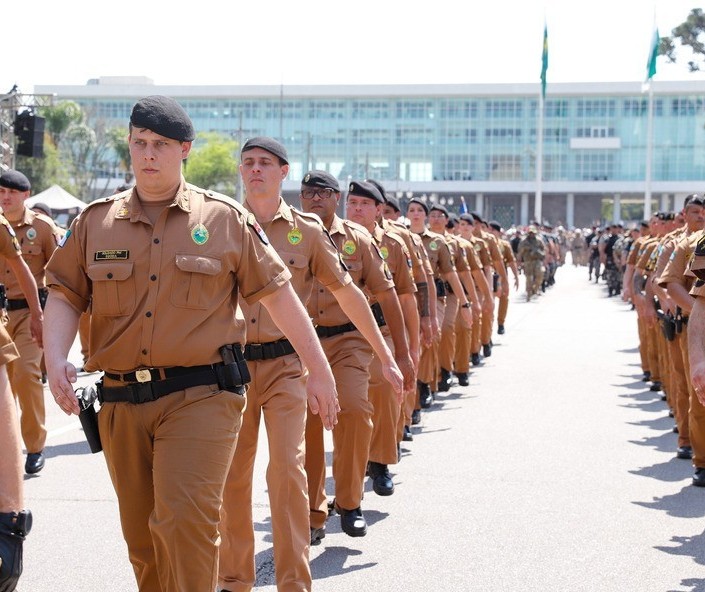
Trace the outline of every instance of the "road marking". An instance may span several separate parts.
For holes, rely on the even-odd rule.
[[[52,439],[58,436],[76,429],[80,429],[81,427],[80,421],[77,418],[76,420],[59,428],[53,429],[47,433],[47,439]]]

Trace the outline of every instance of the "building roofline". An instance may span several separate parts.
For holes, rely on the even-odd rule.
[[[249,97],[296,98],[347,97],[375,97],[384,98],[405,97],[434,98],[439,97],[538,96],[541,83],[465,84],[409,84],[387,85],[155,85],[147,77],[106,77],[92,81],[86,85],[35,85],[35,93],[77,98],[131,98],[156,94],[162,94],[183,99]],[[547,86],[547,100],[556,97],[604,95],[641,95],[642,91],[642,82],[577,82],[573,83],[552,83]],[[678,81],[652,81],[654,94],[702,94],[705,89],[704,81],[694,80]]]

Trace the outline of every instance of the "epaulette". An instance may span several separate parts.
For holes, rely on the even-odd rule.
[[[304,212],[298,209],[293,206],[290,206],[291,211],[296,215],[308,220],[314,221],[319,224],[323,225],[321,218],[317,214]]]
[[[236,209],[245,215],[249,212],[236,200],[226,195],[210,190],[205,190],[199,187],[191,185],[187,183],[187,187],[194,192],[200,193],[205,196],[225,203]]]
[[[358,223],[352,221],[347,219],[342,219],[343,224],[353,229],[362,233],[367,237],[372,237],[371,233],[363,226]]]
[[[102,204],[111,203],[122,199],[126,197],[126,192],[121,193],[97,199],[87,204],[83,211],[84,211]]]

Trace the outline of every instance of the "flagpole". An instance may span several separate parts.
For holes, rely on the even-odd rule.
[[[536,186],[534,210],[534,218],[538,224],[542,224],[542,187],[543,165],[543,138],[544,116],[544,100],[542,92],[539,96],[539,111],[537,131],[536,167]]]
[[[652,159],[653,137],[653,85],[649,80],[649,90],[647,124],[646,151],[645,178],[644,213],[644,219],[647,220],[651,217],[652,193]]]

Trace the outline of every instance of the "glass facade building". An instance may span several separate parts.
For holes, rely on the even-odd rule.
[[[585,225],[602,218],[602,201],[611,200],[614,220],[620,219],[623,204],[643,202],[646,186],[649,98],[638,83],[582,83],[549,85],[544,109],[542,183],[536,182],[537,130],[539,122],[539,84],[467,85],[321,86],[156,86],[147,78],[103,78],[78,86],[37,86],[35,92],[56,94],[56,100],[76,100],[94,119],[125,127],[135,99],[151,94],[165,94],[178,99],[189,113],[197,130],[223,133],[242,142],[255,135],[271,135],[286,144],[292,167],[283,187],[285,197],[296,194],[299,181],[308,168],[327,169],[345,184],[348,179],[376,178],[403,200],[413,195],[440,201],[456,211],[462,202],[507,225],[525,223],[533,216],[535,192],[541,188],[543,217],[554,223]],[[678,207],[686,194],[705,190],[705,91],[702,81],[654,82],[651,184],[655,210]]]

